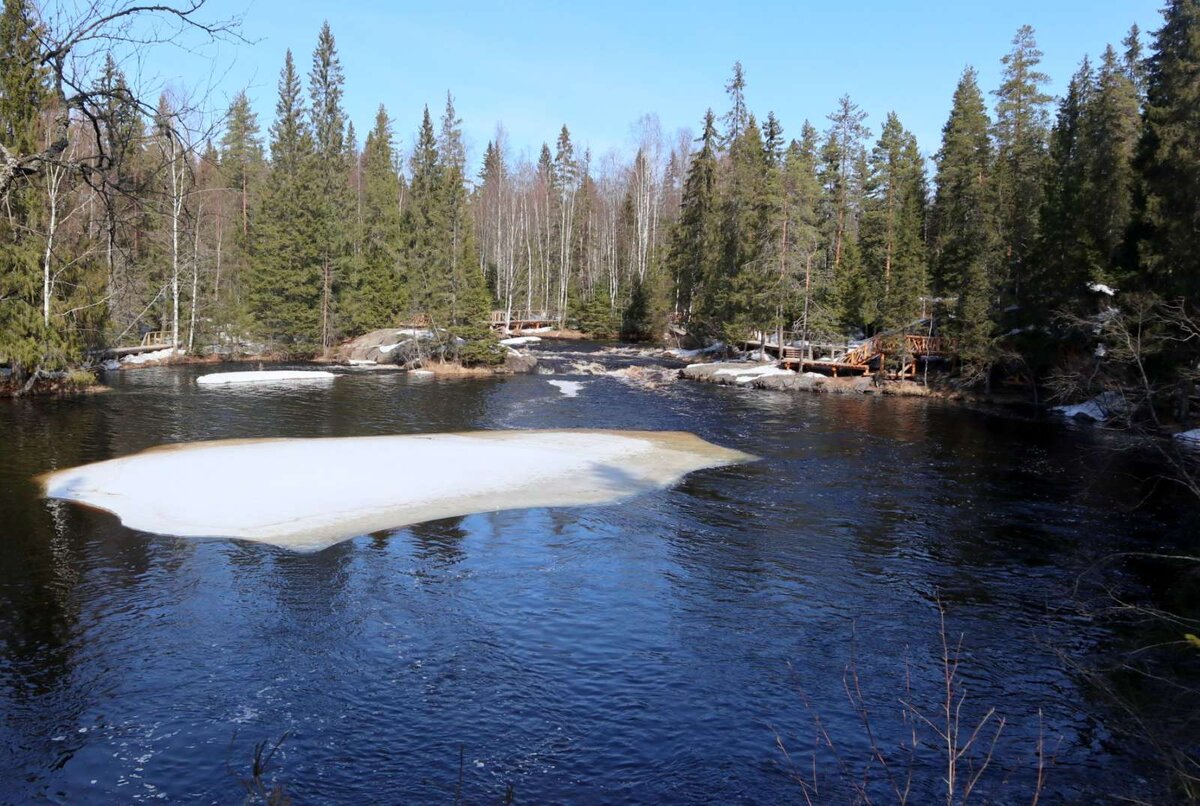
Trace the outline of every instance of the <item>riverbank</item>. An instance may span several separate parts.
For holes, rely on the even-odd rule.
[[[33,378],[14,383],[10,376],[0,376],[0,398],[37,397],[66,397],[104,392],[108,390],[107,386],[99,382],[95,373],[87,370],[77,369],[67,371],[44,373],[37,373]]]
[[[925,398],[956,403],[965,407],[1019,415],[1035,415],[1053,410],[1046,405],[1033,403],[1025,394],[1014,390],[999,390],[987,393],[961,389],[949,383],[941,376],[928,383],[906,380],[889,380],[868,376],[833,377],[814,372],[799,373],[777,367],[774,363],[718,361],[709,363],[689,364],[679,370],[679,377],[692,381],[771,391],[804,392],[816,394],[881,396]]]

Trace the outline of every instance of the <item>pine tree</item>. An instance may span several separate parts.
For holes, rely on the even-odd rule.
[[[933,227],[932,283],[934,292],[940,296],[956,296],[955,321],[946,329],[958,338],[958,353],[966,365],[976,371],[984,371],[992,360],[993,323],[990,316],[995,293],[996,231],[991,212],[989,189],[993,163],[989,134],[989,122],[974,70],[967,68],[955,91],[951,113],[943,129],[942,146],[936,157],[935,196],[932,213]]]
[[[231,103],[227,115],[227,122],[221,142],[221,165],[224,181],[238,196],[238,228],[244,236],[249,234],[251,199],[257,195],[255,185],[261,179],[264,162],[263,148],[257,116],[253,111],[245,91],[239,91]]]
[[[271,128],[271,167],[261,211],[259,233],[255,241],[254,270],[248,282],[248,303],[261,334],[285,348],[297,352],[311,352],[322,345],[322,272],[325,244],[320,241],[321,184],[317,176],[315,151],[292,55],[288,50],[280,79],[275,121]]]
[[[868,323],[875,328],[888,330],[904,326],[918,318],[921,307],[919,299],[925,290],[926,273],[923,237],[925,196],[925,183],[923,162],[913,135],[904,129],[895,113],[890,113],[883,126],[881,135],[871,154],[861,229],[861,240],[867,283]]]
[[[1137,167],[1141,177],[1141,196],[1138,207],[1138,253],[1145,275],[1142,282],[1164,294],[1184,297],[1194,304],[1200,297],[1200,251],[1197,247],[1197,231],[1200,206],[1200,79],[1200,0],[1169,0],[1164,11],[1164,24],[1155,34],[1154,51],[1148,61],[1144,126],[1138,148]]]
[[[684,184],[680,214],[671,235],[668,260],[675,289],[675,313],[687,317],[696,311],[707,317],[716,308],[712,295],[717,270],[718,186],[717,137],[714,114],[710,108],[705,114],[699,149],[693,154]]]
[[[50,354],[50,334],[43,321],[37,238],[32,233],[38,229],[38,196],[28,183],[18,185],[8,196],[6,208],[0,218],[0,362],[10,363],[15,381],[21,381],[28,372],[39,370]],[[7,0],[0,15],[0,138],[12,153],[29,154],[39,151],[39,117],[48,98],[47,77],[39,62],[39,42],[34,6],[25,0]]]
[[[994,182],[999,232],[1004,251],[1005,273],[1004,292],[1019,304],[1025,300],[1024,285],[1029,268],[1029,259],[1038,235],[1038,215],[1041,203],[1048,131],[1048,104],[1053,99],[1041,89],[1050,78],[1037,69],[1041,59],[1032,27],[1021,26],[1012,40],[1013,50],[1001,60],[1004,66],[1002,86],[996,91],[996,118],[993,130],[996,150]]]

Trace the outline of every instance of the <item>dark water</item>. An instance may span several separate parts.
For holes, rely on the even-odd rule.
[[[803,798],[792,774],[810,775],[818,716],[837,749],[818,751],[822,803],[849,797],[835,782],[842,764],[857,771],[870,756],[867,732],[844,691],[852,657],[878,745],[890,751],[912,735],[898,701],[913,702],[936,721],[942,682],[938,595],[953,639],[963,635],[964,726],[993,706],[1007,721],[980,789],[1001,801],[1027,801],[1033,790],[1040,723],[1052,763],[1045,786],[1048,802],[1145,791],[1142,759],[1107,728],[1105,712],[1073,668],[1115,639],[1108,624],[1079,613],[1070,596],[1078,574],[1112,551],[1151,544],[1177,526],[1152,513],[1126,511],[1129,481],[1116,469],[1104,434],[1054,423],[1000,417],[922,401],[764,393],[683,382],[651,390],[610,377],[588,378],[578,398],[565,398],[541,376],[462,381],[419,381],[396,374],[355,374],[322,387],[201,390],[187,368],[123,372],[110,393],[75,400],[4,403],[0,418],[0,800],[11,802],[239,801],[256,743],[286,736],[267,773],[302,802],[500,802],[510,790],[517,802],[781,802]],[[762,457],[759,463],[696,473],[674,488],[615,506],[483,514],[364,536],[309,556],[235,541],[172,539],[125,530],[112,516],[38,498],[34,474],[173,442],[240,437],[362,435],[521,427],[679,428]],[[913,802],[942,797],[942,764],[931,731],[922,729]],[[890,788],[876,769],[868,785],[885,800]]]

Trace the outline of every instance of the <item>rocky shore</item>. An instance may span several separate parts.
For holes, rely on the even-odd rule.
[[[680,370],[681,377],[691,380],[734,386],[780,391],[798,391],[837,394],[874,394],[919,397],[936,396],[936,391],[919,383],[908,381],[877,381],[872,377],[850,377],[836,378],[813,372],[800,373],[779,368],[772,363],[743,362],[694,363]]]

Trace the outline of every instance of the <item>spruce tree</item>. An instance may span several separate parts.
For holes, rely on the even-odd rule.
[[[400,277],[400,254],[402,235],[399,206],[400,184],[396,169],[396,161],[391,124],[385,108],[381,105],[378,110],[373,128],[367,137],[362,156],[363,211],[362,252],[340,290],[339,308],[345,325],[350,332],[360,333],[397,324],[402,314],[408,307]]]
[[[215,292],[221,315],[228,321],[240,320],[242,314],[245,277],[251,266],[252,232],[257,235],[257,215],[262,195],[262,183],[267,173],[258,120],[244,91],[235,96],[228,110],[226,127],[221,140],[219,155],[219,172],[224,187],[229,189],[234,211],[229,217],[231,228],[230,248],[224,257],[225,271],[218,277]]]
[[[861,229],[861,241],[867,282],[868,322],[873,328],[888,330],[904,326],[917,319],[921,308],[919,299],[925,290],[926,273],[923,237],[925,196],[924,165],[914,136],[903,127],[894,112],[888,114],[879,139],[871,153]]]
[[[794,283],[794,296],[786,286],[783,294],[784,311],[790,310],[803,341],[810,341],[812,336],[832,337],[837,329],[836,312],[832,309],[833,285],[822,243],[822,210],[823,192],[819,176],[819,134],[809,121],[804,121],[799,139],[791,141],[785,154],[781,179],[786,229],[786,268]]]
[[[1164,25],[1155,33],[1154,50],[1147,63],[1145,117],[1136,165],[1141,177],[1137,246],[1145,284],[1163,294],[1183,297],[1193,304],[1200,299],[1200,251],[1197,247],[1197,234],[1200,218],[1200,68],[1200,0],[1169,0],[1164,11]]]
[[[1143,58],[1140,29],[1135,22],[1131,27],[1125,39],[1122,40],[1122,44],[1125,48],[1123,55],[1123,66],[1127,76],[1133,83],[1140,100],[1145,94],[1146,65]]]
[[[1071,80],[1060,102],[1055,125],[1051,133],[1038,245],[1028,278],[1030,297],[1027,321],[1044,325],[1056,312],[1070,301],[1081,297],[1088,280],[1099,273],[1100,263],[1099,251],[1093,237],[1090,217],[1080,213],[1087,208],[1086,201],[1093,197],[1091,178],[1093,171],[1087,118],[1094,86],[1094,75],[1086,58]]]
[[[864,141],[868,134],[864,121],[867,116],[848,96],[842,96],[837,111],[827,116],[831,124],[821,151],[821,178],[825,191],[824,210],[828,264],[832,271],[836,298],[831,301],[843,326],[850,328],[861,322],[865,279],[862,275],[858,250],[852,246],[858,235],[858,219],[861,209],[865,169],[865,152]]]
[[[321,302],[322,330],[321,343],[323,348],[329,348],[335,333],[334,297],[339,279],[346,270],[350,255],[350,238],[354,207],[349,184],[350,163],[345,140],[346,119],[341,104],[345,79],[329,24],[324,22],[313,55],[309,81],[311,129],[316,160],[314,166],[320,194],[314,218],[314,235],[321,249],[322,298]]]
[[[726,339],[737,340],[751,330],[772,330],[775,308],[772,291],[777,273],[770,252],[774,237],[768,194],[770,168],[760,130],[754,116],[750,114],[744,129],[730,144],[728,174],[722,202],[722,252],[718,282],[718,312],[726,327]]]
[[[731,78],[725,86],[726,92],[730,100],[730,108],[723,119],[726,125],[726,129],[722,142],[727,149],[742,133],[748,124],[749,116],[745,98],[746,79],[741,62],[737,61],[734,65]]]
[[[942,145],[936,156],[935,196],[932,212],[933,233],[932,282],[935,295],[956,297],[955,318],[946,329],[958,339],[958,353],[967,367],[976,372],[985,371],[993,359],[992,339],[994,329],[991,316],[995,291],[996,231],[991,212],[989,188],[993,165],[987,114],[973,69],[967,68],[955,91],[951,113],[943,129]]]
[[[26,182],[15,186],[6,199],[6,208],[0,218],[0,362],[8,362],[17,381],[41,367],[50,354],[50,331],[43,325],[38,239],[32,234],[38,230],[39,204],[37,192]],[[12,153],[29,154],[39,151],[39,118],[48,97],[47,77],[39,62],[39,35],[33,5],[25,0],[8,0],[0,13],[0,138]]]
[[[1038,235],[1038,216],[1043,188],[1048,130],[1048,105],[1052,98],[1041,89],[1050,79],[1037,69],[1043,55],[1037,47],[1032,26],[1021,26],[1012,40],[1013,50],[1003,58],[1003,82],[996,94],[994,190],[999,234],[1004,252],[1004,290],[1008,297],[1019,304],[1025,300],[1024,285],[1029,268],[1029,259]]]
[[[411,181],[409,197],[404,209],[405,262],[409,286],[408,294],[415,311],[426,315],[434,327],[444,329],[450,324],[452,309],[449,255],[443,237],[447,230],[442,164],[439,158],[436,137],[429,110],[426,106],[409,163]]]
[[[248,303],[260,333],[285,349],[300,353],[312,352],[322,345],[322,272],[325,244],[318,238],[322,231],[318,220],[322,187],[317,175],[315,151],[292,55],[288,50],[280,79],[275,121],[271,128],[271,166],[261,211],[259,231],[254,243],[254,269],[248,281]]]
[[[503,356],[490,326],[491,297],[484,275],[479,269],[472,214],[465,185],[466,158],[461,129],[461,122],[455,110],[452,96],[447,92],[446,107],[442,118],[438,149],[440,168],[442,219],[445,230],[442,237],[447,255],[450,303],[447,325],[459,360],[467,365],[497,363]]]
[[[717,135],[714,115],[711,109],[705,113],[702,132],[698,140],[700,147],[692,156],[683,188],[680,213],[670,238],[668,261],[675,289],[675,312],[685,318],[698,311],[703,317],[711,314],[715,308],[713,297],[718,258],[717,230],[718,226],[718,188]]]
[[[1132,220],[1135,177],[1133,162],[1141,129],[1140,99],[1135,81],[1123,67],[1114,49],[1110,46],[1105,51],[1096,79],[1096,83],[1086,102],[1084,124],[1088,165],[1087,194],[1077,213],[1091,226],[1091,240],[1099,254],[1100,268],[1089,279],[1095,281],[1124,282],[1120,276],[1128,230]]]

